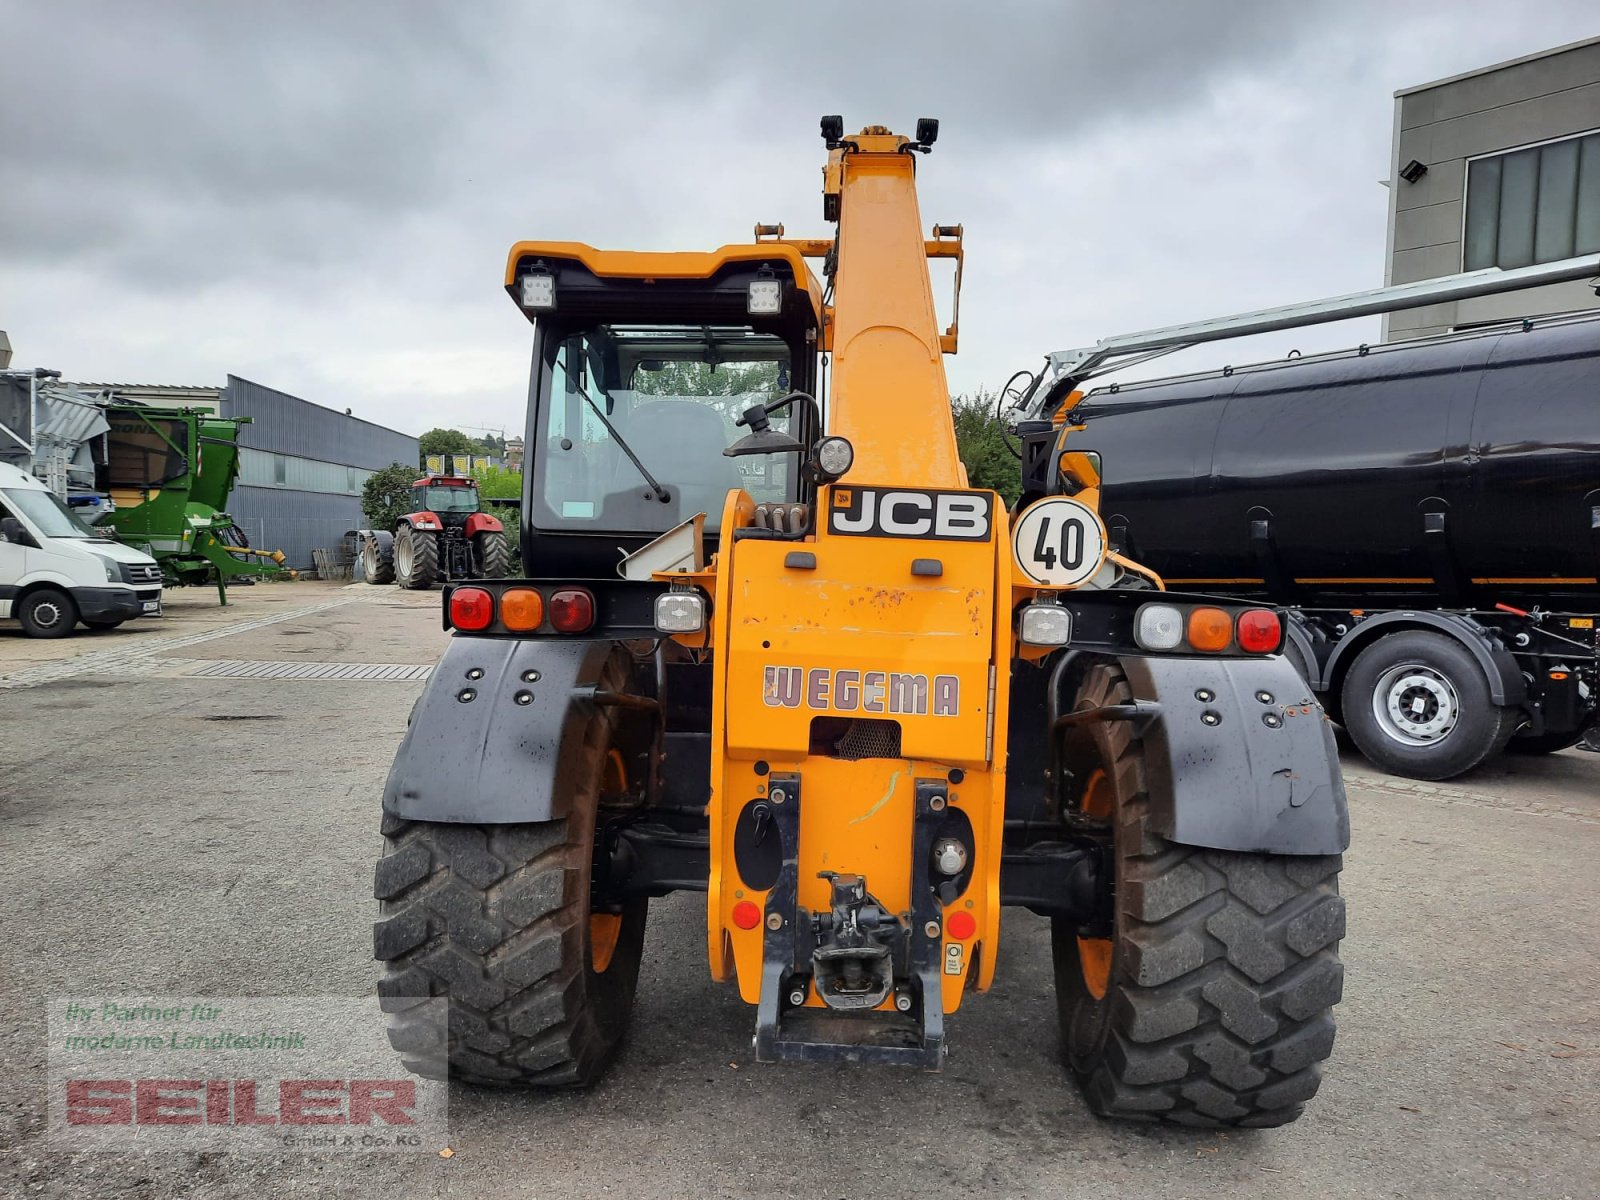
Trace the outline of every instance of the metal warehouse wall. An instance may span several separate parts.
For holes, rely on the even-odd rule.
[[[419,461],[418,439],[231,375],[222,398],[222,416],[254,418],[240,430],[239,445],[253,449],[374,471],[398,461],[413,466]],[[312,549],[336,547],[347,530],[363,525],[359,494],[239,484],[234,490],[229,508],[254,546],[285,551],[286,565],[304,570],[313,567]]]
[[[254,418],[254,423],[241,430],[240,444],[258,449],[375,470],[399,461],[413,465],[418,462],[418,439],[229,374],[222,402],[222,416]]]

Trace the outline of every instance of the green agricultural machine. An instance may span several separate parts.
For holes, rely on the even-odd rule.
[[[200,409],[111,404],[104,409],[108,424],[106,463],[97,467],[97,489],[110,497],[114,507],[96,522],[115,531],[121,541],[146,551],[159,562],[168,585],[216,584],[222,605],[227,603],[226,586],[230,580],[296,574],[283,568],[284,553],[253,548],[225,507],[238,473],[238,429],[250,418],[222,418]]]

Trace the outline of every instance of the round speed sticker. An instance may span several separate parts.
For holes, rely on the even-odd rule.
[[[1028,580],[1040,586],[1070,589],[1085,583],[1098,572],[1104,560],[1107,546],[1104,526],[1092,508],[1072,498],[1054,497],[1041,500],[1029,507],[1015,525],[1012,537],[1015,562]]]

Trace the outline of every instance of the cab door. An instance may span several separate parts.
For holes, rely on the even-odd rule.
[[[0,618],[10,616],[15,596],[19,588],[19,582],[28,571],[27,548],[22,544],[0,539]],[[4,503],[0,501],[0,519],[16,516]]]

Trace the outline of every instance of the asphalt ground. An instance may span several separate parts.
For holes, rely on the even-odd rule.
[[[1354,839],[1341,883],[1349,904],[1346,991],[1323,1091],[1294,1126],[1237,1134],[1105,1122],[1090,1116],[1058,1061],[1046,921],[1007,910],[996,986],[951,1018],[949,1065],[940,1076],[844,1067],[762,1067],[751,1062],[752,1011],[706,977],[702,898],[687,894],[654,903],[631,1038],[611,1074],[588,1094],[515,1094],[451,1087],[449,1156],[395,1155],[67,1152],[45,1143],[45,1000],[66,994],[362,995],[371,993],[372,876],[381,784],[420,682],[192,677],[190,672],[220,661],[431,664],[442,647],[436,596],[305,583],[240,589],[226,612],[204,591],[169,593],[169,617],[48,647],[0,632],[0,1196],[255,1196],[820,1197],[1598,1197],[1600,1180],[1600,756],[1571,751],[1539,759],[1504,759],[1452,784],[1386,780],[1347,757]]]

